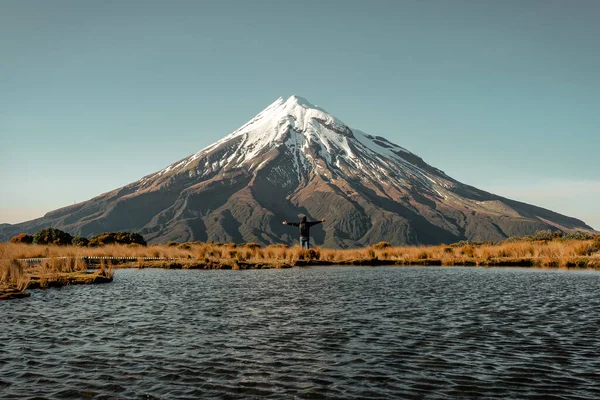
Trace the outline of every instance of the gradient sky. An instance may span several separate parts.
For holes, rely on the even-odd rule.
[[[278,97],[297,94],[322,107],[352,127],[383,136],[421,156],[424,160],[464,183],[580,218],[600,230],[600,0],[406,1],[126,1],[0,0],[0,222],[19,222],[122,186],[203,148],[242,125]]]

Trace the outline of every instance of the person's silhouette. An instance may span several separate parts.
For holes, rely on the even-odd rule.
[[[310,249],[310,227],[316,225],[320,223],[325,222],[325,218],[319,221],[314,221],[308,222],[306,216],[303,216],[301,222],[290,222],[284,221],[283,224],[293,226],[299,227],[300,235],[300,243],[303,248]]]

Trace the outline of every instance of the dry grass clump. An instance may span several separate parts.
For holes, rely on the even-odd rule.
[[[393,246],[388,242],[380,242],[373,245],[373,248],[379,250],[389,248]]]
[[[114,274],[114,265],[109,259],[108,263],[108,267],[106,262],[103,258],[100,262],[100,267],[98,271],[98,274],[103,277],[112,278]]]
[[[25,266],[17,260],[11,259],[0,259],[0,299],[15,298],[21,297],[29,295],[25,290],[39,288],[58,287],[73,284],[84,284],[103,283],[112,281],[113,272],[112,268],[106,269],[103,264],[98,272],[92,273],[87,273],[87,265],[84,259],[51,258],[38,265],[32,266]]]
[[[32,245],[17,243],[1,243],[0,248],[0,299],[22,297],[29,294],[23,291],[29,288],[39,288],[61,286],[68,284],[83,284],[107,282],[112,280],[112,271],[108,270],[103,273],[98,273],[91,274],[87,273],[88,266],[85,260],[76,256],[80,249],[76,247],[64,247],[41,245]],[[36,265],[28,265],[17,258],[27,258],[32,256],[48,258]]]
[[[58,258],[54,257],[46,260],[43,260],[41,264],[36,267],[46,272],[66,273],[79,272],[85,272],[88,268],[87,261],[80,257],[64,257]]]
[[[283,260],[287,259],[286,254],[289,249],[287,245],[282,245],[276,244],[274,245],[269,245],[263,249],[263,257],[268,260]]]
[[[0,286],[11,286],[16,287],[20,290],[26,286],[28,279],[25,273],[23,265],[15,258],[11,257],[5,246],[0,246]],[[19,246],[27,246],[27,244],[19,244]]]
[[[0,260],[0,284],[16,287],[19,290],[24,290],[29,282],[29,278],[26,274],[23,267],[19,261],[13,259],[9,260],[8,259]]]
[[[592,240],[592,244],[591,245],[594,252],[595,253],[600,253],[600,235],[598,235]]]

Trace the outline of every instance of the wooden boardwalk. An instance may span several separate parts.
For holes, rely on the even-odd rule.
[[[110,261],[122,262],[147,261],[168,261],[183,260],[187,260],[190,258],[177,258],[155,257],[108,257],[86,256],[68,257],[64,256],[62,257],[58,257],[34,258],[18,259],[18,261],[25,263],[28,265],[35,265],[40,264],[45,261],[48,261],[52,259],[81,259],[87,261],[96,262],[100,262],[101,260]]]

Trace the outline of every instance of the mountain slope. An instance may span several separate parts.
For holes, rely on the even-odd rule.
[[[198,152],[138,181],[85,202],[50,212],[42,218],[16,225],[0,227],[0,239],[5,240],[20,232],[34,232],[43,227],[54,226],[76,235],[89,236],[106,231],[129,230],[140,232],[151,242],[182,241],[257,242],[261,244],[296,241],[297,231],[281,224],[282,220],[295,220],[302,214],[315,218],[327,218],[327,223],[313,228],[313,242],[330,247],[354,247],[387,240],[393,244],[432,244],[444,242],[496,240],[532,233],[539,229],[593,230],[581,221],[544,209],[491,194],[461,183],[426,163],[418,156],[382,137],[372,136],[348,126],[322,109],[297,96],[285,100],[280,98],[236,131]]]

